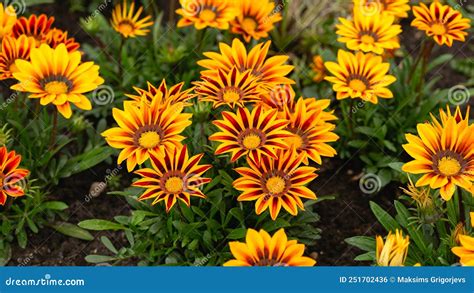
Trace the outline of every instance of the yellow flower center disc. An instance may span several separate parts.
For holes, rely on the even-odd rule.
[[[241,97],[240,96],[240,95],[236,90],[232,89],[227,89],[229,90],[225,90],[223,94],[223,100],[228,103],[233,103],[239,101]]]
[[[366,84],[362,81],[358,79],[352,79],[349,84],[349,87],[353,89],[355,91],[362,92],[366,90]]]
[[[242,142],[243,145],[246,149],[253,150],[259,147],[261,143],[261,138],[257,135],[253,133],[249,134],[250,135],[245,136]]]
[[[244,18],[241,24],[242,27],[244,31],[249,32],[254,32],[256,30],[257,26],[257,24],[255,20],[251,18]]]
[[[360,40],[361,40],[362,43],[369,44],[373,44],[375,41],[374,37],[370,35],[365,34],[365,35],[362,36]]]
[[[438,169],[441,174],[447,176],[452,176],[458,174],[461,169],[461,165],[459,161],[457,159],[450,157],[442,157],[438,162]]]
[[[297,149],[301,148],[303,146],[304,142],[301,136],[297,134],[295,134],[290,137],[286,138],[285,140],[289,146],[294,147]]]
[[[160,137],[158,133],[154,131],[147,131],[143,133],[142,133],[138,141],[140,146],[144,148],[149,149],[156,147],[160,142]]]
[[[276,195],[281,193],[285,190],[286,184],[285,180],[279,176],[275,176],[270,178],[269,178],[266,183],[266,187],[269,192]]]
[[[124,21],[120,23],[118,29],[122,34],[126,35],[130,34],[133,30],[133,26],[128,22],[126,21]]]
[[[183,180],[179,177],[171,177],[166,180],[165,185],[166,190],[170,193],[176,194],[181,192],[183,189]]]
[[[444,24],[440,23],[434,23],[431,27],[432,32],[436,35],[442,35],[446,33],[446,28]]]
[[[200,19],[206,22],[209,22],[215,20],[216,16],[215,12],[209,9],[203,9],[199,15]]]
[[[45,85],[44,90],[50,94],[56,95],[68,93],[68,87],[66,83],[61,81],[52,81],[50,82],[49,82]]]

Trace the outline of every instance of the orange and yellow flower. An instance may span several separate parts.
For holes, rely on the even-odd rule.
[[[177,27],[182,27],[189,26],[194,24],[195,28],[199,30],[209,27],[225,30],[229,29],[229,23],[238,15],[238,11],[231,0],[180,0],[181,8],[177,9],[175,12],[183,17],[177,23]]]
[[[184,86],[184,82],[174,85],[168,88],[167,84],[165,79],[163,79],[159,86],[155,87],[154,85],[147,81],[147,90],[136,87],[133,87],[138,95],[128,94],[124,94],[128,97],[137,103],[140,104],[142,100],[149,104],[155,99],[159,99],[164,107],[169,104],[173,105],[176,104],[181,103],[184,107],[192,105],[192,103],[188,101],[196,96],[192,92],[195,88],[186,89],[188,90],[182,90]]]
[[[271,42],[261,43],[252,48],[248,53],[243,43],[239,39],[234,39],[231,46],[224,43],[219,43],[220,53],[212,52],[205,52],[204,54],[208,59],[198,61],[199,65],[208,70],[201,71],[201,75],[216,78],[218,74],[218,68],[227,73],[231,71],[235,65],[241,73],[252,69],[252,75],[258,77],[263,86],[270,88],[277,85],[284,84],[294,84],[294,81],[285,76],[292,71],[294,67],[290,65],[284,65],[289,57],[282,55],[275,56],[268,58],[267,57]]]
[[[115,31],[121,34],[122,37],[127,38],[133,38],[139,36],[145,36],[150,30],[146,28],[154,24],[152,20],[151,21],[151,16],[146,16],[140,19],[139,19],[144,8],[140,6],[135,12],[135,4],[133,0],[129,7],[127,1],[128,0],[124,0],[122,4],[117,4],[114,8],[112,14],[111,24]]]
[[[250,42],[251,39],[259,40],[261,38],[268,38],[268,32],[274,28],[274,24],[282,19],[280,12],[276,11],[275,2],[272,0],[262,0],[258,1],[250,0],[241,0],[237,2],[237,6],[239,13],[231,23],[233,33],[237,34],[241,34],[246,42]]]
[[[181,104],[170,105],[166,107],[162,106],[159,99],[155,99],[149,105],[143,100],[139,106],[137,103],[129,101],[124,102],[124,110],[113,108],[113,117],[119,126],[107,130],[102,133],[109,145],[116,149],[122,149],[117,160],[120,165],[125,159],[127,162],[127,168],[130,173],[138,163],[140,165],[150,158],[150,153],[154,152],[161,156],[177,147],[182,147],[181,142],[184,138],[181,134],[185,128],[191,124],[191,120],[192,114],[182,113],[183,108]]]
[[[454,254],[460,258],[459,262],[464,266],[474,266],[474,237],[473,237],[466,235],[459,235],[460,246],[454,247],[451,249]]]
[[[105,81],[99,75],[99,67],[92,62],[87,62],[81,63],[81,53],[77,51],[69,54],[64,43],[54,49],[43,43],[39,48],[33,48],[30,53],[30,61],[22,60],[16,60],[15,64],[17,71],[12,74],[19,82],[11,87],[14,90],[30,93],[29,98],[40,99],[41,105],[47,105],[52,103],[65,118],[70,118],[72,114],[71,105],[72,104],[81,109],[86,110],[92,109],[91,101],[83,94],[95,89]]]
[[[470,28],[470,18],[463,18],[462,14],[457,10],[447,5],[443,5],[437,1],[434,1],[428,8],[424,3],[420,3],[420,6],[413,6],[413,11],[415,18],[412,22],[411,25],[421,30],[425,31],[428,36],[433,38],[440,46],[444,44],[451,47],[454,40],[465,42],[465,38],[468,34],[467,30]]]
[[[353,0],[354,4],[354,9],[366,16],[370,16],[379,14],[383,17],[390,15],[399,18],[404,18],[408,17],[408,12],[410,9],[409,0]]]
[[[370,53],[366,54],[358,51],[355,55],[349,52],[342,50],[338,50],[338,63],[332,62],[326,62],[325,65],[329,72],[335,76],[326,76],[325,79],[333,83],[333,90],[337,92],[337,99],[358,98],[376,104],[378,103],[378,98],[382,98],[386,99],[393,98],[393,94],[387,87],[397,79],[393,76],[387,74],[389,70],[390,64],[382,62],[382,57]]]
[[[440,189],[440,195],[446,201],[450,200],[458,186],[468,191],[472,188],[474,177],[474,124],[469,124],[469,118],[467,113],[463,118],[459,108],[458,108],[453,116],[448,108],[447,112],[440,110],[441,115],[440,122],[432,115],[432,123],[421,123],[417,125],[418,135],[406,134],[407,143],[402,146],[408,154],[414,159],[403,166],[402,170],[408,173],[417,174],[424,174],[416,183],[416,186],[424,186],[428,185],[433,189]]]
[[[71,38],[68,37],[68,33],[67,31],[63,31],[59,29],[53,28],[45,37],[45,38],[44,42],[50,46],[51,48],[55,48],[60,44],[65,44],[68,51],[69,52],[73,52],[79,49],[80,45],[80,44],[75,41],[75,38],[71,37]]]
[[[258,163],[262,157],[268,156],[276,159],[276,149],[288,148],[283,140],[291,135],[284,129],[289,121],[277,118],[277,110],[264,111],[259,105],[250,112],[247,108],[238,108],[236,114],[226,111],[222,112],[223,120],[217,120],[212,123],[218,127],[220,131],[210,136],[208,140],[221,142],[214,153],[218,155],[225,153],[231,153],[231,161],[234,162],[242,156],[247,155]]]
[[[288,240],[287,236],[284,229],[279,229],[272,237],[264,230],[257,231],[252,229],[248,229],[246,235],[246,242],[242,243],[237,241],[229,242],[230,251],[235,259],[227,261],[223,266],[313,266],[317,263],[314,259],[303,256],[305,249],[305,244],[300,244],[295,240]]]
[[[242,176],[233,182],[233,187],[242,192],[237,201],[256,201],[255,206],[255,212],[259,215],[269,208],[271,219],[276,219],[282,207],[292,215],[294,216],[298,214],[298,208],[304,211],[304,205],[301,198],[312,199],[316,199],[316,195],[310,189],[304,186],[317,177],[316,168],[307,166],[300,166],[304,160],[304,155],[297,155],[295,149],[291,148],[290,150],[282,151],[277,151],[277,158],[272,158],[268,156],[263,156],[258,162],[250,158],[247,160],[249,167],[239,167],[234,170]]]
[[[0,80],[8,79],[13,77],[12,73],[17,70],[15,63],[16,60],[29,60],[31,48],[35,48],[35,41],[33,38],[23,35],[16,39],[10,36],[4,36],[2,43],[2,50],[0,53]]]
[[[6,36],[11,34],[13,27],[16,23],[17,19],[16,13],[14,8],[12,5],[4,7],[3,2],[0,2],[0,41]]]
[[[33,14],[28,18],[24,17],[20,17],[17,21],[13,27],[12,31],[12,35],[16,38],[21,37],[19,36],[24,35],[35,38],[36,43],[37,48],[44,42],[47,35],[50,31],[53,23],[55,19],[54,17],[49,17],[45,14],[37,15]]]
[[[24,189],[18,183],[26,177],[29,173],[29,171],[25,169],[19,169],[18,167],[21,161],[21,156],[16,154],[14,150],[9,152],[4,145],[3,147],[0,147],[0,205],[4,205],[6,202],[8,196],[16,198],[24,195]]]
[[[383,54],[385,49],[389,50],[398,48],[400,47],[397,36],[402,32],[400,25],[394,24],[395,20],[395,16],[387,15],[382,17],[378,14],[371,16],[366,16],[356,10],[354,12],[353,20],[349,20],[344,18],[339,18],[340,24],[336,25],[337,29],[336,33],[339,35],[338,42],[345,43],[348,49],[355,51],[372,52],[378,54]]]
[[[212,102],[214,108],[224,105],[234,108],[235,106],[242,107],[247,103],[254,103],[259,101],[259,96],[262,92],[261,85],[258,81],[258,78],[252,75],[250,69],[243,73],[239,72],[235,66],[230,72],[226,73],[220,69],[218,71],[218,76],[216,79],[202,76],[202,81],[195,82],[196,87],[195,91],[199,96],[200,101]]]
[[[189,158],[186,145],[181,147],[166,151],[164,156],[155,152],[150,153],[151,164],[153,168],[146,168],[138,170],[135,173],[143,177],[132,184],[132,186],[146,188],[146,191],[140,196],[139,200],[154,199],[152,205],[161,201],[165,202],[166,211],[169,212],[178,199],[190,206],[191,196],[202,198],[206,197],[200,190],[201,186],[211,181],[211,178],[203,178],[202,174],[212,167],[209,165],[198,165],[203,156],[203,153]]]
[[[325,69],[324,62],[321,56],[319,55],[313,57],[313,61],[311,65],[310,65],[312,70],[314,74],[313,81],[317,82],[318,83],[322,81],[326,75]]]
[[[401,231],[397,229],[394,235],[391,231],[386,238],[385,243],[381,236],[376,236],[376,261],[378,266],[404,266],[408,252],[409,244],[409,236],[404,237]]]

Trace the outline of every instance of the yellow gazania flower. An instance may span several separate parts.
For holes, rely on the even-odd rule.
[[[410,196],[416,203],[419,208],[424,209],[425,209],[432,206],[433,202],[429,188],[417,188],[413,182],[412,181],[410,177],[408,177],[409,179],[409,183],[406,188],[401,188],[401,189],[405,194]]]
[[[422,123],[417,125],[419,137],[411,134],[406,134],[406,138],[409,143],[402,146],[405,150],[414,160],[407,163],[401,168],[405,172],[415,174],[425,174],[416,182],[416,186],[424,186],[429,185],[433,189],[440,189],[441,196],[445,201],[450,200],[458,185],[468,191],[472,188],[472,183],[474,179],[474,124],[469,125],[468,115],[463,118],[456,115],[452,116],[448,108],[447,114],[441,110],[441,123],[432,115],[433,123]],[[460,113],[460,109],[455,112]]]
[[[0,4],[0,42],[6,35],[10,35],[15,24],[17,20],[16,12],[15,11],[14,7],[10,5],[10,6],[5,7],[1,1]]]
[[[55,48],[60,44],[62,43],[66,45],[66,47],[69,52],[73,52],[79,49],[80,45],[80,44],[75,41],[75,38],[71,37],[72,38],[68,38],[68,33],[67,31],[63,31],[59,29],[53,28],[55,29],[50,30],[48,34],[45,37],[45,43],[49,45],[51,48]]]
[[[212,102],[214,108],[224,105],[227,105],[232,108],[236,106],[243,107],[245,103],[253,103],[259,101],[259,96],[262,92],[261,85],[256,77],[252,75],[250,69],[243,73],[240,73],[235,66],[228,74],[219,69],[218,77],[215,79],[203,76],[201,81],[194,83],[196,87],[195,92],[200,96],[199,101],[205,101]]]
[[[153,168],[146,168],[138,170],[135,173],[143,177],[135,182],[131,186],[146,188],[146,191],[140,196],[139,200],[145,200],[154,198],[153,205],[161,201],[165,201],[166,212],[169,212],[178,199],[190,206],[191,196],[203,198],[207,197],[199,190],[201,186],[211,181],[211,179],[201,177],[204,172],[211,168],[211,165],[198,165],[203,155],[203,153],[189,158],[186,145],[178,148],[174,148],[166,151],[164,156],[155,152],[150,152],[150,160]]]
[[[321,120],[326,118],[324,116],[324,111],[320,108],[313,110],[309,110],[305,103],[304,99],[300,98],[297,102],[293,111],[287,107],[285,112],[286,114],[286,118],[290,123],[288,124],[286,129],[293,135],[285,140],[290,148],[295,148],[298,154],[302,155],[304,164],[308,164],[310,159],[319,164],[322,164],[321,156],[329,157],[333,157],[337,154],[336,150],[326,143],[337,141],[340,137],[331,131],[335,130],[335,125]]]
[[[112,14],[111,24],[115,31],[119,33],[125,38],[133,38],[139,36],[144,36],[150,31],[146,28],[154,24],[151,20],[151,16],[146,16],[139,20],[141,14],[143,10],[143,7],[139,7],[135,13],[135,4],[133,0],[129,7],[127,1],[128,0],[124,0],[122,5],[118,3],[114,8]]]
[[[474,229],[474,212],[470,212],[471,227],[473,227]]]
[[[199,30],[209,27],[213,27],[222,30],[228,30],[230,21],[234,19],[238,13],[237,9],[230,0],[180,0],[181,8],[177,9],[175,12],[183,17],[177,22],[177,27],[183,27],[195,24],[195,28]]]
[[[313,57],[313,61],[311,65],[311,68],[314,73],[313,81],[317,82],[318,83],[322,81],[326,75],[325,73],[325,69],[324,62],[321,56],[319,55]]]
[[[218,74],[218,68],[227,73],[231,71],[235,65],[241,73],[252,69],[252,75],[257,76],[264,86],[270,87],[282,84],[294,84],[294,81],[286,77],[295,67],[284,64],[289,57],[282,55],[267,58],[268,51],[272,42],[261,43],[252,48],[248,54],[244,44],[238,39],[234,39],[231,46],[224,43],[219,43],[220,53],[212,52],[205,52],[204,55],[209,58],[196,62],[201,66],[208,70],[201,71],[201,75],[216,78]]]
[[[5,146],[0,147],[0,205],[6,204],[7,196],[14,197],[19,197],[24,195],[24,190],[18,183],[26,177],[29,173],[29,171],[25,169],[19,169],[18,167],[21,161],[21,156],[17,155],[15,151],[8,152]]]
[[[382,16],[378,14],[371,16],[366,16],[356,10],[354,10],[354,20],[348,20],[343,18],[339,18],[340,24],[336,25],[337,29],[336,33],[339,35],[338,42],[345,43],[348,49],[355,51],[360,50],[364,52],[373,52],[377,54],[383,54],[385,49],[395,49],[400,47],[397,37],[402,31],[400,25],[394,24],[395,18],[390,15]]]
[[[410,9],[409,0],[353,0],[354,4],[354,9],[360,11],[363,15],[367,16],[371,16],[377,14],[382,14],[382,18],[387,15],[391,15],[398,18],[404,18],[408,17],[408,13],[407,13]]]
[[[317,263],[314,259],[303,256],[305,249],[305,244],[300,244],[295,240],[288,240],[287,236],[283,228],[276,232],[272,237],[264,230],[257,231],[252,229],[247,229],[246,239],[245,243],[234,241],[229,243],[230,250],[235,259],[227,261],[223,266],[313,266]]]
[[[294,216],[298,214],[298,208],[304,211],[304,205],[301,198],[316,199],[316,195],[310,189],[304,186],[317,177],[316,168],[307,166],[300,166],[303,161],[303,155],[297,155],[294,148],[284,151],[277,151],[277,158],[272,158],[264,155],[259,162],[250,158],[247,160],[249,167],[239,167],[234,170],[242,176],[233,182],[233,187],[242,192],[237,201],[256,201],[255,206],[255,211],[258,216],[267,209],[269,209],[272,220],[276,219],[282,207],[292,215]]]
[[[349,52],[342,50],[338,50],[338,63],[332,62],[326,62],[324,66],[335,76],[328,76],[324,78],[333,83],[333,90],[337,92],[337,99],[356,98],[361,98],[362,100],[377,104],[379,97],[387,99],[393,97],[392,92],[386,87],[396,80],[395,76],[387,75],[390,64],[382,62],[382,57],[370,53],[366,54],[358,51],[355,55]]]
[[[451,249],[454,254],[460,258],[460,261],[461,265],[466,266],[474,266],[474,237],[473,237],[466,235],[460,235],[459,237],[460,245],[462,246],[454,247]]]
[[[451,47],[454,40],[465,42],[465,37],[469,34],[466,30],[470,28],[470,19],[462,17],[462,14],[448,5],[443,5],[437,1],[431,3],[429,9],[424,3],[420,3],[420,6],[413,6],[413,11],[415,18],[412,22],[411,25],[421,30],[425,31],[428,36],[432,36],[436,43],[440,45],[446,44],[447,46]]]
[[[397,229],[393,235],[391,231],[386,238],[385,243],[381,236],[376,236],[376,261],[378,266],[404,266],[407,255],[410,242],[409,241],[409,236],[404,237],[401,231]]]
[[[15,63],[16,60],[29,60],[30,52],[32,48],[35,48],[35,41],[33,38],[23,35],[16,39],[10,36],[5,36],[2,42],[2,50],[0,53],[0,80],[8,79],[13,77],[11,73],[17,71]]]
[[[183,91],[182,90],[184,86],[184,82],[168,87],[164,78],[158,87],[158,88],[149,82],[147,82],[147,90],[136,87],[132,87],[139,95],[128,94],[124,94],[128,97],[134,101],[139,105],[143,99],[144,101],[149,104],[155,99],[159,99],[164,107],[169,104],[173,105],[176,104],[181,103],[184,107],[192,105],[192,103],[188,101],[196,96],[191,92],[195,89],[191,88]]]
[[[226,111],[222,112],[223,120],[212,121],[221,131],[209,136],[209,140],[221,142],[214,153],[218,155],[231,152],[231,161],[233,162],[242,156],[246,155],[258,162],[265,156],[269,156],[273,158],[277,158],[275,150],[287,147],[283,140],[291,135],[284,129],[289,122],[282,119],[278,119],[276,110],[264,111],[261,107],[257,106],[251,112],[246,108],[237,108],[237,114]]]
[[[274,23],[279,22],[282,18],[281,13],[275,10],[275,2],[272,0],[262,0],[258,1],[250,0],[242,0],[237,2],[237,7],[240,13],[237,16],[231,23],[232,27],[232,32],[236,34],[241,34],[246,42],[250,42],[251,39],[259,40],[261,38],[268,38],[268,32],[272,30],[274,26]]]
[[[87,62],[81,63],[81,53],[77,51],[69,54],[64,43],[53,49],[44,43],[38,48],[33,48],[30,53],[30,61],[20,60],[16,60],[15,64],[18,70],[12,74],[20,82],[10,88],[12,89],[30,93],[29,98],[39,98],[41,105],[47,105],[51,103],[56,106],[59,112],[66,118],[70,118],[72,114],[71,103],[80,109],[87,110],[93,109],[91,103],[84,94],[95,89],[105,81],[99,75],[99,67],[92,62]]]
[[[118,158],[118,165],[127,159],[127,168],[130,173],[138,163],[140,165],[150,158],[150,153],[155,152],[161,156],[176,147],[181,147],[181,141],[185,138],[180,135],[187,126],[191,125],[191,120],[192,114],[182,113],[183,108],[181,104],[170,105],[166,107],[162,107],[160,99],[155,99],[149,105],[143,100],[140,105],[130,101],[124,101],[124,110],[113,108],[113,116],[119,127],[109,129],[102,133],[109,145],[115,148],[122,150]]]
[[[45,14],[37,15],[33,14],[28,18],[24,17],[20,17],[17,21],[13,27],[12,31],[12,35],[16,38],[21,37],[19,36],[24,35],[35,38],[36,43],[37,48],[44,42],[46,37],[50,31],[53,23],[55,19],[54,17],[49,17]]]

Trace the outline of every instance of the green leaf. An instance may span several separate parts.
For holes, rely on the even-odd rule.
[[[86,152],[72,158],[68,160],[67,164],[62,169],[60,174],[62,178],[68,177],[74,174],[76,174],[93,167],[110,157],[110,156],[116,152],[112,148],[108,147],[99,147],[90,150]]]
[[[247,229],[245,228],[237,228],[237,229],[230,230],[232,231],[228,234],[227,238],[232,240],[236,240],[245,238],[246,233]]]
[[[62,211],[68,208],[68,206],[66,203],[59,201],[47,201],[49,202],[44,202],[41,206],[45,209]]]
[[[101,241],[107,249],[111,251],[112,253],[117,254],[119,253],[113,244],[108,237],[102,235],[100,239]]]
[[[355,236],[353,237],[347,238],[346,237],[345,242],[362,250],[367,251],[375,251],[376,247],[376,241],[374,237],[362,236]]]
[[[402,167],[404,164],[403,162],[391,162],[393,163],[389,163],[388,166],[394,170],[399,172],[403,174]]]
[[[270,221],[265,223],[262,227],[265,231],[270,232],[277,230],[281,228],[289,227],[291,225],[287,221],[280,218],[278,218],[274,221]]]
[[[116,260],[116,258],[114,257],[102,255],[87,255],[85,258],[86,261],[90,263],[103,263]]]
[[[24,249],[25,247],[26,249],[27,241],[27,235],[25,230],[23,229],[21,229],[17,234],[17,241],[19,246]]]
[[[93,240],[94,238],[89,232],[73,224],[65,222],[59,222],[51,226],[53,228],[57,231],[65,235],[76,238],[89,241]]]
[[[365,253],[357,256],[357,257],[354,258],[355,261],[375,261],[376,259],[375,251],[372,251]]]
[[[107,220],[95,219],[89,219],[91,220],[87,220],[81,221],[78,225],[78,226],[85,229],[97,231],[112,230],[122,230],[126,229],[126,227],[117,223],[112,222]]]
[[[396,220],[385,211],[377,204],[376,203],[371,201],[370,204],[371,209],[375,216],[380,223],[387,231],[391,231],[395,232],[396,229],[400,227]]]
[[[5,241],[4,246],[1,250],[0,248],[0,266],[5,266],[10,261],[12,254],[12,250],[10,245],[7,241],[6,243]]]
[[[396,200],[394,203],[395,207],[397,211],[397,215],[396,218],[398,222],[401,226],[406,227],[408,227],[409,223],[408,220],[411,216],[407,208],[400,202]]]

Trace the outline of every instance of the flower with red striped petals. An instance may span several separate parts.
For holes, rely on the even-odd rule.
[[[73,52],[79,49],[80,45],[80,44],[75,41],[75,38],[71,37],[71,38],[68,37],[68,33],[67,31],[63,31],[55,28],[49,31],[49,32],[45,37],[45,43],[47,43],[51,48],[55,48],[60,44],[62,43],[66,45],[66,50],[67,48],[68,52]]]
[[[221,131],[214,134],[208,138],[212,141],[217,141],[222,143],[216,149],[215,154],[231,153],[231,161],[234,162],[242,156],[246,155],[258,162],[263,157],[268,156],[276,159],[276,149],[287,148],[287,146],[282,140],[290,136],[291,134],[284,130],[289,121],[277,118],[277,110],[264,111],[261,107],[257,106],[251,112],[246,108],[238,108],[236,114],[226,111],[222,113],[223,120],[212,121]]]
[[[29,60],[30,56],[30,52],[32,48],[35,48],[35,41],[33,38],[23,35],[16,39],[9,36],[5,36],[2,42],[2,50],[0,53],[0,80],[8,79],[13,78],[12,74],[18,70],[15,64],[15,60]]]
[[[17,169],[21,161],[21,156],[16,154],[14,150],[9,152],[4,145],[3,147],[0,147],[0,205],[4,205],[6,202],[8,196],[16,198],[24,195],[24,190],[18,183],[26,177],[29,173],[29,171],[25,169]]]
[[[6,36],[11,34],[11,32],[15,23],[16,23],[17,17],[15,9],[12,5],[6,6],[3,5],[3,2],[0,2],[0,41]]]
[[[253,103],[259,101],[259,96],[262,92],[258,79],[252,75],[250,69],[243,73],[239,72],[236,67],[233,67],[231,71],[227,73],[220,69],[219,68],[217,78],[202,77],[203,81],[195,82],[196,88],[195,92],[200,96],[200,101],[205,101],[212,102],[214,108],[224,105],[227,105],[232,108],[236,106],[243,107],[245,103]]]
[[[55,19],[54,17],[49,17],[45,14],[37,15],[33,14],[28,18],[24,17],[20,17],[15,24],[12,31],[13,36],[16,38],[23,34],[32,37],[36,40],[36,46],[38,47],[45,40],[47,35],[50,31],[53,23]]]
[[[149,104],[155,99],[159,99],[164,106],[169,104],[172,105],[180,103],[185,107],[190,105],[191,107],[192,103],[188,101],[196,96],[192,94],[193,88],[182,90],[184,86],[184,82],[174,85],[168,88],[167,84],[165,79],[163,79],[159,86],[155,87],[154,85],[147,81],[147,90],[136,87],[133,87],[138,95],[128,94],[124,94],[129,98],[133,100],[139,104],[143,99]]]
[[[190,201],[192,196],[202,198],[207,198],[199,189],[202,185],[210,182],[211,178],[203,178],[202,174],[211,168],[211,165],[198,165],[203,155],[202,153],[189,158],[187,147],[183,146],[166,152],[164,156],[155,152],[150,154],[151,162],[153,168],[146,168],[138,170],[135,173],[143,177],[132,184],[132,186],[146,188],[146,191],[140,196],[139,200],[153,199],[152,206],[161,201],[165,202],[166,211],[169,212],[178,199],[190,207]]]
[[[255,210],[258,215],[267,209],[269,209],[271,217],[275,221],[282,207],[292,215],[297,215],[299,209],[304,210],[304,205],[301,198],[316,199],[316,195],[311,190],[304,186],[317,177],[316,168],[307,166],[300,166],[304,160],[304,155],[297,155],[293,147],[291,150],[281,150],[277,152],[277,158],[263,157],[257,162],[252,159],[247,160],[249,167],[241,167],[234,169],[242,176],[233,182],[233,187],[242,192],[237,201],[256,201],[255,206]]]
[[[312,258],[303,256],[305,249],[305,245],[299,243],[295,240],[288,240],[287,235],[282,227],[272,237],[264,230],[257,231],[252,229],[247,229],[246,239],[245,243],[234,241],[229,243],[230,250],[235,259],[227,261],[223,266],[314,266],[317,262]]]
[[[413,11],[415,18],[412,22],[411,25],[421,30],[425,31],[428,36],[433,38],[440,46],[444,44],[451,47],[454,40],[465,42],[465,38],[468,34],[467,30],[470,28],[470,18],[463,18],[462,14],[457,10],[447,5],[443,5],[437,1],[434,1],[428,8],[424,3],[420,3],[420,6],[413,6]]]

